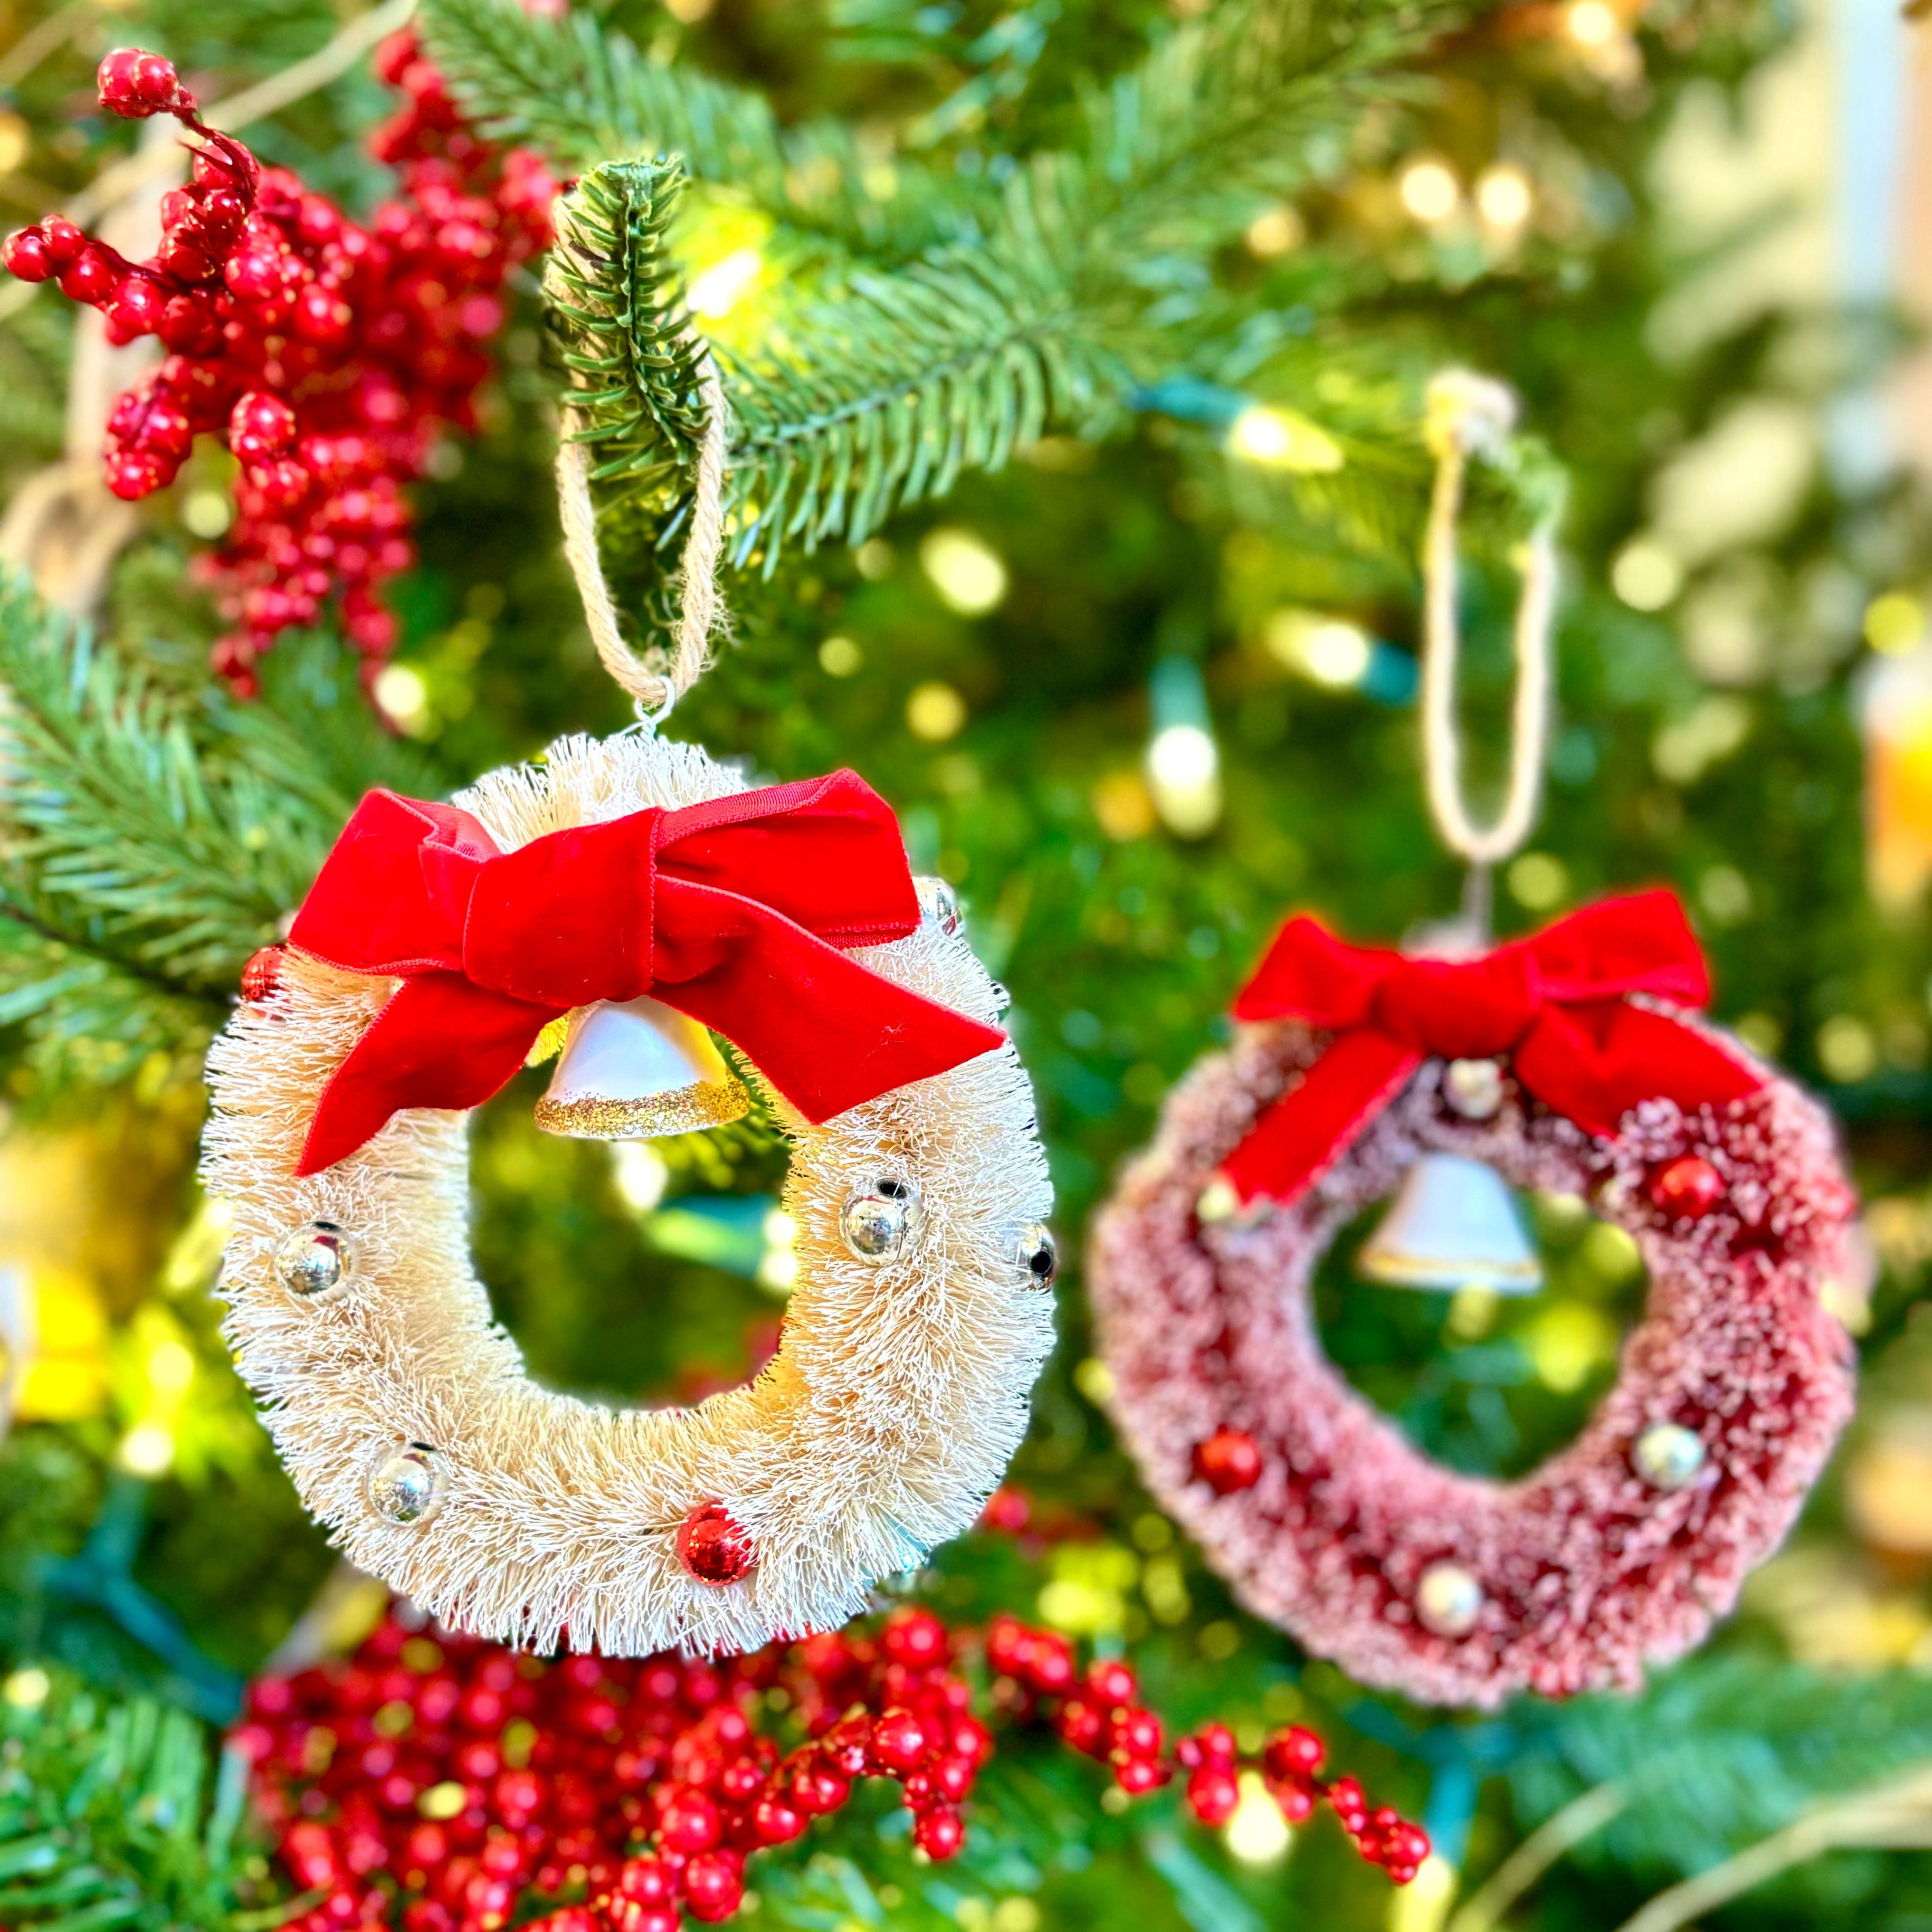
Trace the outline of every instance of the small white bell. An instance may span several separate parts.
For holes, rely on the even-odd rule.
[[[1419,1159],[1407,1173],[1393,1206],[1360,1251],[1357,1265],[1360,1274],[1378,1282],[1422,1289],[1451,1290],[1477,1287],[1507,1294],[1528,1294],[1542,1286],[1543,1274],[1506,1184],[1492,1167],[1454,1154],[1429,1154]]]
[[[550,1084],[534,1112],[537,1126],[560,1136],[618,1141],[644,1139],[704,1130],[740,1118],[749,1110],[749,1099],[701,1024],[647,996],[624,1003],[599,1002],[573,1010]]]

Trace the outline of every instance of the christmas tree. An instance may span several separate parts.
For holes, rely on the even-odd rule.
[[[22,4],[0,63],[0,190],[16,206],[0,287],[0,1918],[14,1927],[1915,1926],[1932,1913],[1931,945],[1920,912],[1930,503],[1868,429],[1906,326],[1870,278],[1760,272],[1799,218],[1780,182],[1723,163],[1822,31],[1764,0],[400,0],[346,17],[310,0]],[[237,1010],[280,998],[290,923],[360,799],[376,788],[428,801],[572,733],[618,733],[631,699],[605,674],[556,521],[560,441],[586,453],[596,544],[628,651],[673,666],[704,450],[727,419],[719,586],[732,612],[657,735],[777,784],[854,767],[896,812],[913,872],[950,886],[974,956],[1009,997],[1056,1196],[1054,1348],[1006,1479],[972,1529],[876,1583],[866,1614],[715,1660],[522,1655],[432,1624],[339,1558],[283,1467],[224,1340],[218,1271],[236,1208],[196,1178],[209,1045]],[[1634,1690],[1434,1708],[1354,1680],[1250,1610],[1154,1498],[1118,1431],[1120,1390],[1088,1312],[1084,1231],[1285,916],[1390,944],[1455,912],[1463,868],[1432,836],[1418,718],[1432,381],[1462,370],[1506,382],[1520,426],[1470,464],[1459,528],[1467,780],[1500,793],[1510,729],[1511,634],[1525,560],[1553,531],[1562,587],[1540,820],[1498,872],[1496,928],[1514,937],[1609,892],[1672,886],[1689,909],[1717,991],[1710,1012],[1832,1107],[1865,1202],[1870,1266],[1829,1284],[1856,1343],[1861,1410],[1789,1541],[1713,1635]],[[470,1123],[468,1233],[490,1305],[532,1376],[611,1406],[698,1406],[782,1352],[786,1298],[810,1257],[781,1205],[782,1114],[650,1141],[580,1139],[532,1119],[551,1071],[519,1072]],[[1322,1262],[1314,1313],[1328,1355],[1437,1462],[1514,1480],[1575,1438],[1617,1376],[1645,1269],[1628,1238],[1570,1196],[1530,1195],[1541,1292],[1370,1286],[1354,1266],[1373,1215]],[[738,1576],[728,1517],[701,1560]]]

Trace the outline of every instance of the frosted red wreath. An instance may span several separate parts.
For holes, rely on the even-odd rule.
[[[1706,997],[1702,965],[1676,902],[1660,893],[1603,905],[1478,962],[1420,962],[1346,948],[1305,920],[1291,925],[1235,1010],[1244,1024],[1232,1051],[1204,1060],[1168,1100],[1156,1137],[1095,1224],[1090,1286],[1120,1424],[1156,1496],[1192,1533],[1246,1604],[1360,1678],[1432,1702],[1490,1705],[1524,1688],[1554,1696],[1638,1682],[1642,1668],[1695,1644],[1787,1529],[1851,1408],[1850,1348],[1820,1292],[1838,1268],[1853,1200],[1825,1112],[1728,1036],[1686,1015]],[[1488,1162],[1516,1186],[1578,1195],[1637,1240],[1652,1279],[1644,1318],[1625,1346],[1618,1381],[1576,1442],[1519,1482],[1484,1481],[1437,1466],[1344,1382],[1322,1353],[1309,1304],[1314,1264],[1338,1230],[1430,1150]]]

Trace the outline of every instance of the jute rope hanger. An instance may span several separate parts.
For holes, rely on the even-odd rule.
[[[1468,863],[1463,915],[1478,940],[1487,938],[1492,868],[1521,848],[1536,820],[1548,744],[1552,681],[1552,632],[1558,574],[1552,531],[1548,519],[1539,520],[1526,539],[1514,634],[1516,670],[1509,776],[1502,809],[1491,825],[1479,827],[1468,808],[1462,788],[1463,747],[1454,700],[1459,653],[1457,523],[1469,458],[1498,448],[1516,422],[1516,398],[1504,385],[1467,371],[1453,369],[1436,376],[1429,385],[1425,436],[1438,461],[1423,550],[1424,594],[1421,706],[1426,798],[1432,818],[1442,843]]]
[[[556,468],[565,551],[579,588],[593,643],[605,668],[637,704],[640,722],[652,725],[662,720],[710,665],[712,637],[725,620],[726,611],[717,574],[723,545],[724,485],[728,464],[728,410],[716,362],[708,344],[693,329],[686,338],[698,356],[698,382],[706,416],[694,473],[692,520],[680,565],[680,612],[669,652],[650,654],[666,660],[661,669],[626,643],[599,557],[588,446],[568,435],[572,415],[566,406]]]

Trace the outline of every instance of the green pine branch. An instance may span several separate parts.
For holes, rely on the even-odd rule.
[[[1204,19],[1174,30],[1138,65],[1084,102],[1076,145],[1035,154],[996,190],[926,173],[914,202],[943,192],[970,238],[933,242],[935,224],[894,219],[891,248],[791,298],[761,347],[722,358],[733,416],[732,562],[772,570],[784,550],[862,539],[904,505],[945,495],[964,470],[998,469],[1017,446],[1054,428],[1099,436],[1122,421],[1145,384],[1190,366],[1210,371],[1246,352],[1237,309],[1215,287],[1214,256],[1265,201],[1294,192],[1334,163],[1366,106],[1412,86],[1406,65],[1468,9],[1384,1],[1344,11],[1307,0],[1228,0]],[[550,274],[550,297],[586,439],[596,446],[611,550],[655,554],[682,524],[694,409],[692,371],[667,254],[680,170],[662,160],[593,168],[567,205],[569,238]],[[698,179],[728,182],[788,220],[802,134],[780,130],[760,98],[683,69],[651,66],[585,17],[536,21],[508,0],[430,0],[430,34],[493,113],[580,147],[662,138]],[[1377,388],[1375,410],[1355,406],[1335,440],[1340,470],[1295,480],[1293,509],[1378,554],[1407,551],[1426,484],[1418,381]],[[1304,355],[1276,373],[1311,389],[1320,370]]]
[[[817,303],[802,316],[796,333],[812,352],[724,359],[733,422],[730,496],[734,562],[774,567],[782,547],[862,539],[901,505],[946,492],[964,468],[995,469],[1049,424],[1101,409],[1126,380],[1083,334],[1048,248],[1034,243],[1002,259],[982,250],[950,249],[892,275],[856,274],[843,299]],[[596,477],[620,485],[616,504],[641,502],[652,548],[681,525],[686,506],[682,476],[698,429],[695,370],[683,315],[669,304],[670,278],[663,248],[679,175],[670,164],[620,164],[592,171],[564,204],[548,288],[584,437],[597,450]]]
[[[120,1080],[155,1054],[194,1055],[220,1019],[243,962],[299,902],[355,799],[371,783],[424,784],[418,761],[388,742],[362,704],[331,703],[313,652],[292,650],[274,678],[302,722],[271,703],[248,705],[169,691],[97,644],[87,629],[46,610],[19,578],[0,584],[0,1022],[26,1028],[29,1060],[50,1084]]]
[[[1586,1860],[1607,1853],[1620,1865],[1685,1874],[1702,1870],[1790,1822],[1815,1801],[1876,1786],[1932,1760],[1932,1679],[1906,1671],[1858,1676],[1826,1673],[1798,1664],[1770,1665],[1762,1656],[1733,1655],[1694,1660],[1658,1678],[1640,1696],[1582,1698],[1554,1713],[1544,1748],[1522,1754],[1510,1771],[1520,1809],[1533,1820],[1550,1816],[1586,1790],[1615,1785],[1627,1800],[1578,1854]]]
[[[186,1714],[146,1700],[114,1703],[61,1675],[40,1702],[9,1700],[0,1719],[0,1919],[40,1932],[232,1932],[242,1884],[238,1840],[245,1811],[246,1763],[238,1754],[224,1755],[213,1778],[204,1728]]]
[[[691,68],[659,65],[586,10],[542,19],[513,0],[428,0],[417,16],[427,46],[460,100],[494,138],[530,142],[574,170],[613,160],[674,154],[692,178],[764,209],[797,238],[862,254],[912,252],[960,231],[962,195],[947,193],[934,176],[919,166],[896,166],[892,194],[877,194],[882,178],[848,127],[828,118],[784,128],[762,94]]]
[[[17,580],[0,590],[0,674],[12,700],[0,725],[7,765],[0,801],[11,836],[10,857],[24,882],[0,894],[0,910],[113,960],[124,969],[185,991],[210,994],[227,986],[249,950],[274,938],[276,921],[313,872],[301,831],[257,774],[240,770],[217,777],[205,768],[185,706],[146,682],[80,628],[50,615]]]

